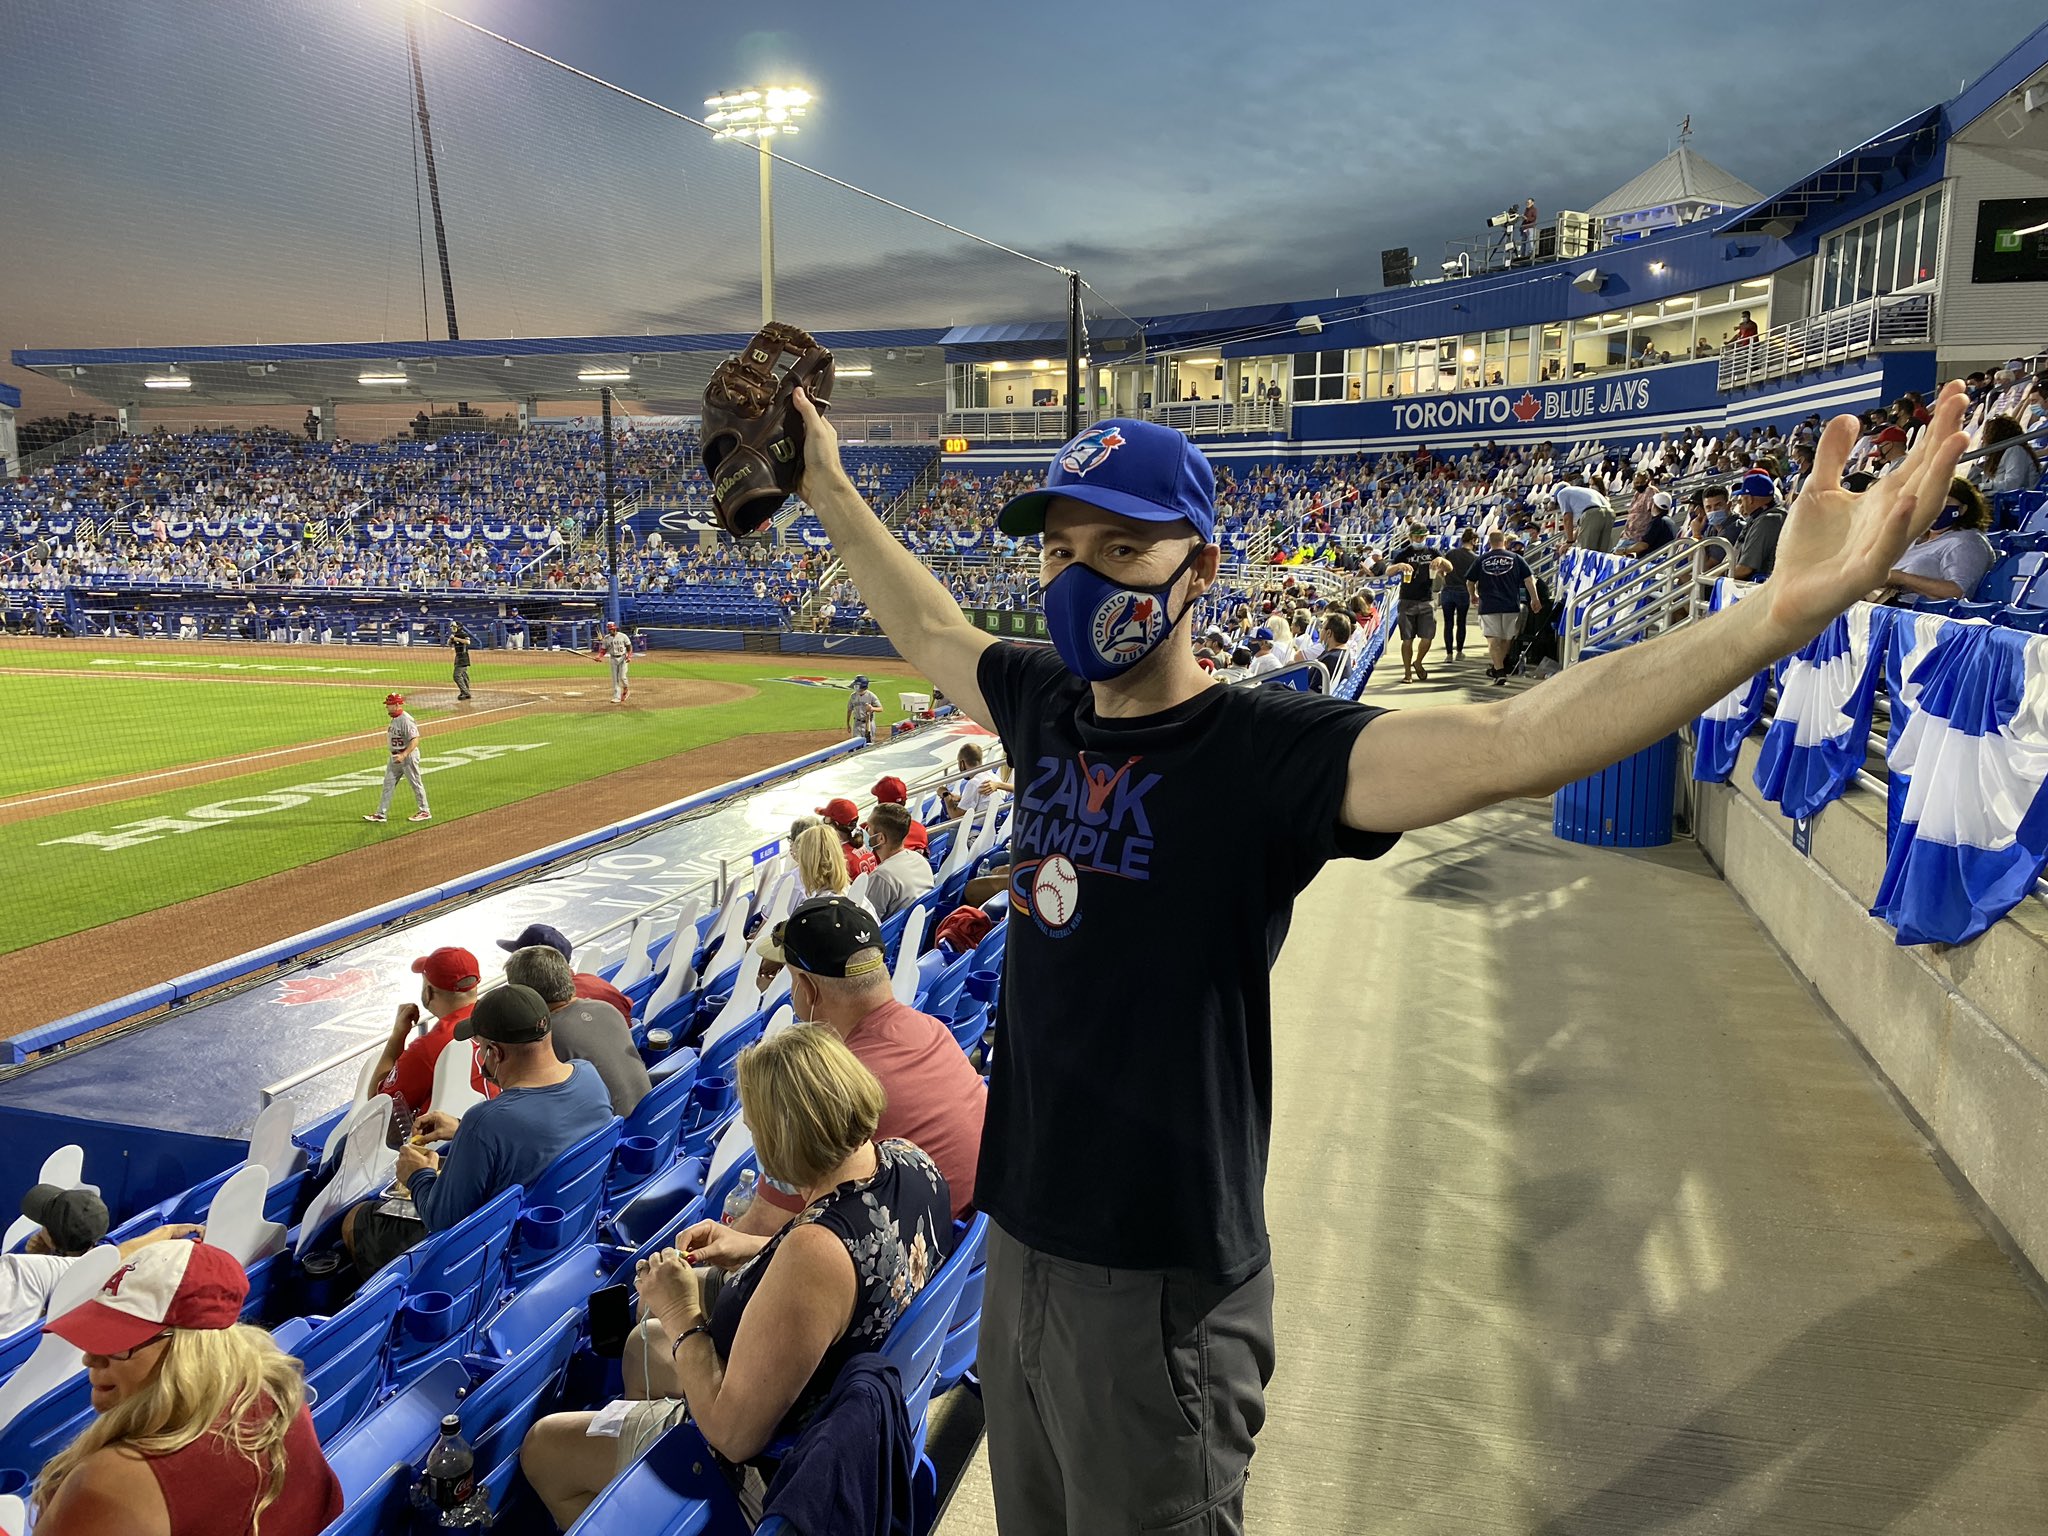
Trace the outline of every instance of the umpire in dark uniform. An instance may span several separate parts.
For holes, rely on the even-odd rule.
[[[458,691],[458,701],[471,699],[470,684],[470,652],[472,637],[459,621],[451,627],[450,640],[454,654],[453,672],[452,677]]]

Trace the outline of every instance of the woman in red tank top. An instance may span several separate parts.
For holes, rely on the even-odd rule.
[[[43,1469],[34,1493],[38,1536],[317,1536],[343,1509],[340,1488],[316,1441],[300,1369],[263,1331],[237,1321],[248,1290],[246,1274],[230,1254],[203,1243],[169,1241],[149,1246],[114,1272],[94,1298],[50,1321],[45,1329],[82,1349],[97,1419]]]

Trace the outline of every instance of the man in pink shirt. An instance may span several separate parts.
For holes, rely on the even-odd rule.
[[[755,949],[764,959],[789,966],[795,1017],[831,1028],[880,1081],[887,1099],[875,1139],[907,1139],[927,1154],[947,1180],[956,1220],[973,1205],[986,1094],[982,1079],[941,1021],[894,1000],[877,920],[868,911],[843,897],[825,896],[800,903],[787,920],[764,932]],[[743,1233],[770,1236],[802,1208],[802,1202],[763,1178],[758,1197],[736,1225]]]

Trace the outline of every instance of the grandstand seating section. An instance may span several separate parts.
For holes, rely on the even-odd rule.
[[[630,1282],[636,1259],[670,1244],[685,1226],[719,1210],[754,1154],[738,1115],[731,1062],[739,1049],[788,1016],[786,976],[756,1000],[744,958],[752,931],[788,912],[796,893],[786,854],[734,881],[722,906],[686,899],[664,935],[606,972],[621,979],[635,1006],[634,1034],[657,1085],[633,1112],[566,1152],[528,1188],[505,1191],[454,1228],[433,1236],[344,1296],[313,1245],[301,1263],[299,1230],[343,1155],[339,1127],[368,1091],[293,1135],[299,1166],[270,1179],[262,1210],[291,1229],[282,1252],[254,1263],[245,1320],[265,1326],[306,1366],[316,1426],[349,1505],[332,1530],[396,1536],[410,1527],[409,1491],[447,1413],[458,1414],[504,1530],[551,1530],[517,1473],[517,1452],[528,1425],[554,1409],[597,1405],[618,1393],[617,1369],[591,1354],[584,1299],[601,1285]],[[932,824],[937,886],[916,908],[884,925],[889,958],[919,980],[911,1000],[944,1020],[984,1071],[992,1049],[988,1006],[1008,930],[998,902],[996,928],[965,953],[917,947],[975,874],[1007,855],[1007,802],[999,796],[965,826],[945,827],[933,792],[915,808]],[[919,1532],[936,1518],[935,1472],[922,1451],[929,1402],[972,1377],[986,1218],[977,1216],[958,1230],[954,1252],[898,1323],[882,1352],[899,1370],[918,1453]],[[673,1476],[673,1461],[711,1465],[692,1426],[672,1431],[608,1492],[579,1529],[740,1531],[746,1528],[722,1482]],[[47,1342],[11,1422],[0,1407],[0,1481],[18,1488],[91,1417],[75,1352],[51,1351]],[[232,1175],[225,1172],[147,1210],[124,1212],[112,1240],[204,1213]],[[39,1343],[35,1328],[0,1342],[0,1373],[19,1369]],[[654,1024],[673,1031],[667,1050],[648,1045]]]

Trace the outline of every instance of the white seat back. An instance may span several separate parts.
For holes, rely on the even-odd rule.
[[[285,1099],[278,1099],[259,1112],[249,1140],[247,1162],[268,1169],[268,1187],[274,1187],[299,1171],[304,1162],[305,1152],[292,1142],[296,1121],[295,1106]],[[377,1054],[371,1053],[370,1064],[374,1066]]]
[[[621,989],[643,979],[652,972],[648,952],[655,933],[655,925],[650,916],[644,914],[633,920],[629,931],[624,958],[618,971],[612,979],[613,985]]]
[[[205,1221],[207,1243],[231,1253],[245,1268],[266,1257],[283,1251],[286,1227],[264,1218],[264,1201],[271,1182],[266,1168],[257,1164],[244,1164],[222,1185],[209,1206]]]
[[[0,1428],[10,1424],[24,1409],[83,1369],[83,1358],[79,1349],[54,1335],[43,1334],[33,1354],[0,1385]],[[81,1256],[57,1282],[50,1294],[47,1311],[50,1317],[60,1316],[93,1297],[122,1262],[117,1248],[103,1243]]]
[[[642,1010],[644,1017],[651,1019],[659,1010],[668,1006],[697,984],[694,957],[697,941],[695,925],[701,915],[701,902],[697,896],[691,895],[682,901],[672,931],[670,943],[665,952],[667,959],[666,974]]]
[[[442,1050],[436,1061],[430,1109],[458,1118],[471,1106],[482,1101],[485,1095],[474,1087],[472,1080],[476,1054],[473,1042],[451,1040]]]
[[[764,1031],[764,1039],[780,1031],[792,1027],[795,1022],[793,1006],[790,1002],[783,1001],[770,1016]]]
[[[0,1495],[0,1536],[23,1536],[27,1528],[27,1510],[23,1498],[18,1494]]]
[[[384,1145],[390,1122],[390,1105],[382,1095],[352,1109],[340,1128],[340,1144],[334,1173],[315,1196],[302,1221],[296,1253],[301,1257],[327,1222],[348,1206],[385,1187],[396,1165],[396,1152]]]
[[[931,901],[922,899],[910,910],[901,933],[899,951],[892,977],[892,990],[896,1000],[906,1005],[913,1003],[917,991],[919,954],[933,911]]]

